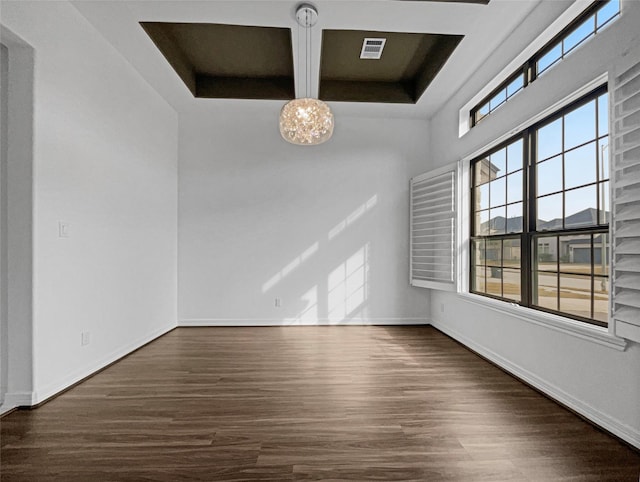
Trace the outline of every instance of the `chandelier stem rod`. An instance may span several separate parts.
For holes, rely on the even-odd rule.
[[[311,28],[310,24],[311,20],[310,13],[307,9],[306,35],[307,51],[307,68],[305,69],[307,78],[307,93],[306,97],[311,97],[311,72],[310,74],[311,66]]]
[[[300,52],[301,48],[300,35],[300,25],[298,22],[297,31],[297,72],[299,72],[300,66],[301,57]],[[296,97],[299,97],[301,94],[301,82],[300,75],[295,75],[296,81]]]

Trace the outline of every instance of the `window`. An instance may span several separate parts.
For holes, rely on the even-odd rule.
[[[526,84],[526,70],[523,66],[523,69],[512,76],[504,82],[495,90],[473,109],[471,114],[472,120],[472,125],[475,125],[492,112],[502,105],[514,95],[522,90]]]
[[[507,101],[514,95],[525,88],[538,77],[546,72],[578,47],[609,25],[620,15],[620,0],[610,0],[606,1],[598,0],[588,8],[548,43],[534,55],[519,69],[474,107],[470,110],[470,122],[473,127]]]
[[[567,28],[561,32],[558,37],[550,42],[548,46],[542,49],[534,58],[536,76],[539,76],[568,55],[577,47],[607,26],[620,14],[620,0],[611,0],[607,2],[597,2],[590,7]]]
[[[471,292],[601,325],[607,325],[609,308],[609,233],[608,94],[603,86],[559,112],[529,128],[503,144],[472,161],[471,271],[470,276]]]
[[[544,48],[534,58],[536,78],[569,54],[577,47],[607,26],[617,17],[619,16],[620,10],[619,0],[611,0],[607,2],[598,1],[589,8]]]

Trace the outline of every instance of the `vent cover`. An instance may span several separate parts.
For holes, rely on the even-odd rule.
[[[380,59],[383,51],[384,46],[386,42],[386,38],[364,38],[360,56],[360,59]]]

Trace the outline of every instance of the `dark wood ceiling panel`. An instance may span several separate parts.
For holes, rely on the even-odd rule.
[[[462,39],[462,35],[454,35],[338,30],[324,30],[323,35],[320,81],[320,99],[330,101],[378,102],[397,103],[416,103]],[[386,41],[381,59],[359,59],[364,38],[385,38]]]
[[[195,97],[220,98],[266,99],[290,99],[295,96],[291,31],[286,28],[242,26],[216,24],[148,22],[141,22],[142,26],[155,44]]]

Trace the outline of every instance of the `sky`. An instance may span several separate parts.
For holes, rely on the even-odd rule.
[[[538,181],[537,197],[538,219],[546,221],[562,217],[563,199],[562,189],[565,189],[564,198],[566,217],[591,207],[596,210],[598,194],[604,201],[604,209],[608,212],[608,182],[595,183],[609,179],[608,120],[608,94],[605,93],[557,119],[541,127],[536,134],[536,161]],[[508,218],[522,216],[523,140],[519,139],[490,156],[490,161],[495,172],[492,176],[498,178],[479,186],[480,209],[492,209],[481,213],[481,222],[500,216]]]

